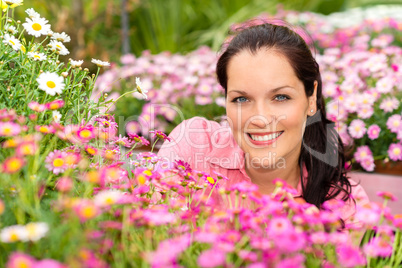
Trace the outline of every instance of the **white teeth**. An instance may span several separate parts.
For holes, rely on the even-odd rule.
[[[280,134],[281,136],[281,132],[277,133],[276,133],[268,135],[261,136],[259,135],[254,135],[250,134],[252,139],[256,141],[267,141],[277,138]]]

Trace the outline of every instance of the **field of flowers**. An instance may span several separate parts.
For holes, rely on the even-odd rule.
[[[396,199],[391,193],[378,193],[385,199],[383,204],[372,204],[359,208],[355,218],[362,223],[358,226],[351,226],[350,231],[340,230],[339,208],[343,206],[343,201],[326,202],[321,210],[292,197],[293,190],[280,180],[275,181],[277,188],[273,196],[262,196],[251,183],[239,183],[227,189],[220,187],[220,181],[229,179],[217,173],[209,174],[191,169],[186,162],[177,161],[168,166],[162,164],[153,152],[134,154],[135,148],[141,145],[155,145],[158,140],[169,140],[161,130],[162,124],[149,128],[151,135],[146,139],[133,130],[126,136],[120,134],[114,116],[108,113],[121,94],[112,100],[105,99],[106,91],[94,90],[100,68],[108,67],[110,63],[92,59],[98,67],[98,73],[92,74],[81,66],[83,61],[71,59],[65,64],[58,57],[70,53],[63,44],[71,39],[64,33],[52,32],[47,20],[32,9],[26,10],[27,17],[20,20],[9,17],[17,1],[5,0],[6,6],[1,19],[0,70],[0,266],[9,268],[116,267],[262,267],[402,267],[402,217],[392,214],[385,204]],[[183,65],[195,55],[192,66],[194,74],[190,76],[184,72],[173,80],[165,77],[160,83],[181,83],[183,88],[190,84],[197,90],[208,92],[212,77],[202,86],[198,85],[199,77],[207,77],[212,71],[212,60],[208,49],[202,49],[189,56],[170,56]],[[174,94],[178,100],[186,96],[172,93],[167,86],[161,93],[146,85],[157,78],[158,69],[148,70],[148,81],[142,68],[152,65],[143,58],[124,57],[141,70],[141,78],[134,79],[131,87],[138,97],[152,99],[156,97],[172,100]],[[213,192],[220,194],[231,205],[225,209],[214,206],[210,199]],[[384,70],[391,71],[388,64],[396,66],[392,74],[398,74],[398,52],[391,51],[396,63],[385,61]],[[140,75],[126,67],[127,76]],[[219,103],[219,98],[210,92],[201,96],[211,96]],[[145,123],[151,122],[151,118],[143,118]],[[194,101],[205,103],[208,98]],[[338,50],[332,50],[335,58]],[[210,69],[202,68],[205,63]],[[167,58],[159,57],[162,62]]]

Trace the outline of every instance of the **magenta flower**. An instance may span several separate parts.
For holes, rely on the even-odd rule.
[[[394,143],[392,144],[391,144],[387,152],[388,152],[389,158],[394,161],[398,161],[398,160],[402,161],[402,144],[398,143]]]
[[[373,140],[378,138],[379,134],[381,130],[381,129],[378,125],[374,124],[372,125],[368,128],[368,132],[367,132],[369,139]]]
[[[115,139],[113,143],[117,145],[122,145],[120,146],[128,147],[128,148],[132,146],[133,144],[133,142],[127,137],[122,137],[120,134],[119,137]]]
[[[198,258],[197,262],[200,267],[205,268],[211,268],[215,267],[224,266],[226,259],[226,255],[223,251],[212,248],[213,249],[206,250],[202,252]]]
[[[373,258],[379,257],[383,257],[384,258],[389,257],[392,255],[393,249],[392,244],[388,241],[385,240],[381,237],[374,237],[366,244],[365,244],[363,249],[366,255]]]
[[[387,123],[386,123],[389,130],[394,133],[398,133],[402,126],[402,116],[398,114],[395,114],[388,118]]]
[[[149,141],[142,137],[134,133],[127,133],[127,134],[131,140],[132,139],[135,143],[139,143],[145,146],[147,146],[151,143]]]
[[[365,124],[362,120],[358,119],[354,119],[356,120],[353,120],[348,128],[348,130],[351,136],[354,138],[358,139],[363,137],[366,132]]]
[[[174,168],[179,172],[178,174],[184,177],[188,175],[189,172],[191,176],[191,174],[192,170],[190,166],[187,162],[181,160],[177,160],[172,164],[174,164]]]
[[[45,104],[46,109],[51,110],[55,110],[63,107],[65,103],[63,100],[56,100]]]
[[[68,153],[57,150],[54,151],[49,153],[45,160],[46,166],[47,169],[57,175],[58,174],[63,173],[68,167],[66,159],[67,154]]]
[[[49,259],[44,259],[39,261],[38,261],[35,266],[35,267],[46,268],[67,268],[67,266],[55,260]]]
[[[171,137],[170,139],[166,134],[161,131],[157,130],[153,130],[155,131],[149,131],[149,133],[154,133],[154,138],[170,141],[171,141]]]
[[[339,245],[336,250],[338,258],[338,260],[342,267],[354,267],[364,265],[366,264],[366,260],[359,248],[354,247],[350,245]]]
[[[275,217],[277,218],[272,218],[272,219],[269,223],[267,228],[267,232],[269,236],[277,236],[288,232],[292,232],[293,230],[293,226],[289,219],[284,217]]]
[[[377,192],[377,196],[382,197],[384,199],[393,201],[397,201],[399,199],[396,196],[389,192],[381,191],[382,192]]]
[[[277,263],[275,267],[278,268],[304,268],[305,266],[304,264],[305,260],[305,256],[301,254],[297,254],[288,258],[286,258]]]

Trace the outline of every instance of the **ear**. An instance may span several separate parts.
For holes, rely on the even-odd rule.
[[[316,81],[314,81],[314,90],[313,94],[309,97],[308,98],[309,104],[308,115],[312,116],[313,115],[317,112],[317,90],[318,82]]]

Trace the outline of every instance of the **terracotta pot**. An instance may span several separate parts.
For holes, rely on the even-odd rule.
[[[400,161],[394,162],[390,161],[386,163],[385,164],[383,160],[377,160],[374,162],[376,166],[374,172],[383,174],[396,175],[402,175],[402,161]]]

